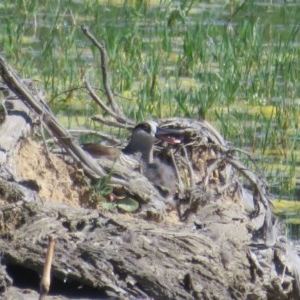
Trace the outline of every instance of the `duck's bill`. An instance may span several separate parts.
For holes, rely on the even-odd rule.
[[[177,136],[181,133],[178,130],[170,128],[162,128],[158,127],[155,135],[157,139],[168,142],[170,144],[179,144],[181,143],[181,139]]]

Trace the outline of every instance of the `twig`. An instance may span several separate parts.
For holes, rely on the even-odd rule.
[[[173,166],[174,166],[176,177],[178,181],[178,186],[179,194],[182,195],[184,194],[184,186],[183,182],[181,178],[179,169],[175,159],[173,149],[170,149],[170,154]]]
[[[106,56],[105,46],[98,41],[97,40],[89,30],[87,26],[82,24],[81,28],[83,32],[92,42],[98,49],[100,53],[101,61],[101,66],[103,83],[106,95],[114,113],[117,116],[116,120],[117,120],[123,123],[132,123],[132,121],[127,118],[120,109],[114,99],[114,98],[113,94],[109,85],[108,79],[107,54]]]
[[[267,196],[266,197],[267,192],[266,191],[265,184],[262,179],[260,179],[252,172],[241,163],[235,159],[227,158],[226,157],[226,161],[230,164],[239,172],[243,174],[245,178],[246,178],[256,187],[257,191],[258,192],[262,203],[267,210],[269,207],[269,202],[270,202]]]
[[[189,160],[186,148],[184,144],[181,144],[181,148],[183,151],[186,164],[188,168],[188,172],[190,177],[190,188],[193,188],[195,185],[194,174],[192,166]]]
[[[81,90],[85,90],[85,87],[83,86],[75,86],[77,87],[73,87],[69,89],[63,91],[54,95],[48,103],[50,104],[57,98],[61,96],[66,94],[70,94],[75,91]]]
[[[54,250],[55,243],[57,238],[51,235],[50,234],[49,238],[47,251],[43,270],[43,273],[40,284],[40,295],[39,300],[43,300],[46,299],[46,295],[48,294],[51,282],[51,268]]]
[[[281,281],[281,285],[283,285],[285,276],[286,275],[287,263],[287,261],[284,265],[284,269],[283,269]],[[288,257],[288,249],[286,246],[285,251],[285,257]],[[288,237],[287,236],[287,230],[285,234],[285,238],[287,242]]]
[[[117,123],[112,121],[106,120],[98,116],[93,116],[91,119],[94,121],[96,121],[105,125],[110,126],[116,127],[119,128],[129,129],[133,129],[133,123],[132,125]]]
[[[210,165],[208,166],[207,167],[205,178],[203,180],[203,186],[205,187],[209,184],[209,180],[212,173],[224,163],[225,159],[223,158],[214,158],[216,159],[212,160]]]
[[[90,84],[85,80],[84,83],[85,86],[93,100],[106,112],[109,114],[119,122],[123,124],[123,123],[127,123],[132,124],[133,122],[122,115],[121,115],[108,107],[93,90]]]
[[[67,89],[61,92],[54,95],[48,103],[51,104],[56,98],[66,94],[72,93],[72,92],[80,90],[84,90],[87,88],[84,86],[78,86]],[[133,101],[134,99],[130,97],[127,97],[123,95],[116,92],[113,92],[113,95],[119,97],[117,98],[127,99],[125,100]],[[105,92],[103,89],[93,86],[92,88],[97,91],[99,91],[105,94]],[[1,86],[0,88],[1,90]]]

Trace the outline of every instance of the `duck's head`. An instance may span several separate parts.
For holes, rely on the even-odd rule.
[[[139,152],[142,154],[142,159],[146,161],[150,161],[152,159],[152,155],[153,145],[156,138],[159,139],[164,140],[170,143],[176,143],[176,140],[173,138],[171,136],[174,130],[170,129],[160,128],[155,121],[146,121],[148,122],[143,122],[136,125],[133,130],[130,141],[127,147],[122,151],[126,154],[131,154]]]

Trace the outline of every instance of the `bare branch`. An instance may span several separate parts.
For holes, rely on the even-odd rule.
[[[51,282],[51,268],[54,251],[55,241],[56,243],[56,239],[57,238],[52,235],[50,235],[48,245],[47,252],[44,265],[43,273],[40,284],[40,295],[39,300],[41,300],[46,299],[46,295],[48,294]]]
[[[114,96],[109,85],[108,75],[107,58],[106,52],[105,50],[105,46],[98,41],[89,30],[87,26],[82,24],[81,28],[83,32],[92,42],[98,49],[100,53],[101,61],[101,66],[103,83],[106,95],[114,113],[114,117],[120,122],[125,123],[132,123],[132,121],[128,119],[120,109],[114,99]],[[103,108],[100,104],[99,102],[99,105]]]
[[[109,114],[119,122],[123,124],[126,123],[133,124],[133,122],[132,121],[127,119],[125,116],[121,115],[113,110],[110,109],[100,98],[93,90],[90,84],[86,81],[84,81],[85,86],[89,93],[89,94],[92,98],[103,110]]]
[[[117,123],[112,121],[106,120],[98,116],[93,116],[91,119],[94,121],[96,121],[102,124],[109,126],[117,127],[118,128],[129,129],[133,129],[134,126],[126,124]]]
[[[262,202],[265,208],[269,208],[271,202],[267,196],[266,187],[264,182],[263,179],[259,178],[251,171],[240,162],[234,159],[228,158],[226,158],[226,161],[232,165],[235,169],[246,177],[256,188],[260,196]]]

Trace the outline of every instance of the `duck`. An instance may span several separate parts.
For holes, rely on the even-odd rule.
[[[176,179],[177,179],[174,167],[167,162],[153,156],[154,144],[157,139],[159,139],[171,144],[181,143],[173,137],[175,129],[159,127],[155,121],[146,121],[138,124],[134,127],[128,144],[125,148],[121,149],[90,143],[82,145],[83,149],[95,158],[105,157],[111,159],[116,159],[121,160],[128,164],[129,163],[134,169],[138,163],[141,173],[158,189],[163,196],[166,196],[171,194],[175,194],[176,188]]]

